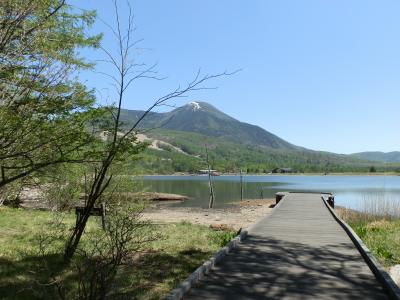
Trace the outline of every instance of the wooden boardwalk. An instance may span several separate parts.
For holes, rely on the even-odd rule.
[[[341,226],[336,222],[321,198],[321,194],[289,194],[272,214],[265,217],[250,230],[248,238],[238,248],[234,250],[194,288],[186,295],[185,299],[337,299],[389,299],[385,292],[355,246]]]

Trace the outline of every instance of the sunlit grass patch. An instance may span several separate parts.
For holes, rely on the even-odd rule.
[[[375,256],[386,268],[396,264],[400,264],[400,219],[392,217],[388,218],[382,216],[362,213],[356,211],[345,209],[340,209],[339,214],[353,229]]]
[[[132,259],[132,263],[122,266],[117,277],[117,287],[115,296],[136,299],[159,299],[163,297],[172,289],[231,239],[236,233],[228,231],[214,231],[205,226],[197,225],[185,222],[168,224],[153,224],[151,230],[157,232],[157,239],[145,245]],[[76,288],[76,275],[72,269],[65,269],[62,258],[63,242],[55,243],[53,247],[45,257],[49,269],[43,273],[37,271],[43,257],[38,256],[38,236],[49,231],[48,227],[53,217],[52,212],[42,211],[31,211],[20,209],[2,208],[0,210],[0,294],[3,299],[57,299],[56,290],[40,285],[40,282],[46,282],[49,273],[61,273],[66,286],[72,291]],[[87,231],[89,235],[101,231],[100,219],[96,218],[91,218]],[[63,216],[67,231],[75,223],[75,216],[72,212]],[[87,241],[83,238],[82,243],[83,247],[87,247]]]

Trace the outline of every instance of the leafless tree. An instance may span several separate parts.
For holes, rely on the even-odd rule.
[[[142,204],[130,201],[129,205],[125,202],[120,200],[120,195],[114,195],[115,201],[111,205],[112,208],[107,217],[107,225],[104,231],[97,234],[92,234],[89,239],[88,244],[85,248],[78,248],[79,260],[74,261],[73,268],[76,272],[78,281],[78,292],[77,299],[107,299],[111,293],[115,292],[115,279],[121,267],[128,267],[133,271],[135,267],[134,264],[135,254],[150,242],[158,238],[158,236],[152,228],[148,221],[141,220],[141,213],[144,207]]]
[[[149,66],[136,62],[131,55],[139,41],[133,39],[134,29],[134,21],[131,7],[128,2],[128,20],[126,29],[122,28],[118,6],[116,0],[113,1],[116,20],[116,28],[109,26],[110,30],[117,42],[118,55],[113,55],[113,53],[104,47],[100,47],[104,53],[106,58],[104,62],[110,64],[116,73],[110,74],[104,74],[109,78],[116,89],[116,106],[109,110],[112,117],[112,124],[106,131],[107,140],[104,155],[100,162],[96,167],[96,171],[88,194],[85,208],[83,214],[72,231],[65,248],[64,258],[68,261],[72,258],[76,250],[89,218],[90,212],[97,203],[109,185],[112,179],[112,175],[110,169],[114,161],[120,158],[126,153],[135,154],[142,150],[143,146],[136,138],[136,131],[139,125],[153,109],[164,105],[168,105],[168,100],[184,97],[190,92],[208,89],[204,84],[209,80],[234,73],[225,72],[211,75],[202,75],[200,71],[195,75],[194,79],[182,87],[180,86],[169,93],[159,98],[154,100],[153,104],[140,116],[136,122],[122,133],[121,118],[121,111],[123,102],[127,91],[132,84],[137,80],[145,78],[159,80],[155,73],[155,65]]]

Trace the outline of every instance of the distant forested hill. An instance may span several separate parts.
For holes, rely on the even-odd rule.
[[[362,159],[372,161],[382,162],[393,163],[400,163],[400,153],[399,151],[396,151],[392,152],[386,152],[388,153],[382,152],[363,152],[351,154],[351,156]]]
[[[384,167],[382,162],[372,162],[367,158],[310,150],[292,144],[257,126],[241,122],[229,116],[207,103],[203,102],[192,102],[166,113],[150,113],[142,122],[140,128],[147,129],[142,137],[149,140],[152,145],[144,154],[144,159],[138,163],[145,173],[195,172],[200,169],[204,169],[205,144],[209,148],[210,156],[214,168],[223,172],[234,172],[241,168],[248,172],[255,173],[263,172],[267,173],[276,168],[290,168],[295,172],[368,172],[372,167],[379,172]],[[128,110],[122,110],[122,120],[128,125],[138,120],[143,115],[144,111]]]

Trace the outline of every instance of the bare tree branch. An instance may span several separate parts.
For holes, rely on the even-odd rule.
[[[175,98],[183,97],[193,91],[206,90],[210,89],[205,84],[207,81],[221,77],[235,74],[238,71],[232,72],[225,72],[217,74],[201,76],[201,70],[197,72],[193,80],[186,84],[183,88],[179,87],[167,94],[154,100],[153,104],[140,116],[136,122],[121,134],[121,114],[122,106],[127,90],[135,80],[143,78],[163,80],[154,75],[156,64],[152,65],[148,68],[136,70],[139,67],[146,66],[130,59],[131,52],[138,41],[131,43],[133,36],[133,15],[130,7],[128,3],[129,12],[127,29],[123,30],[120,18],[119,9],[116,0],[113,0],[115,15],[116,28],[111,29],[113,36],[116,37],[118,48],[115,56],[108,50],[103,47],[101,49],[107,58],[106,62],[111,64],[114,68],[115,74],[107,74],[106,77],[110,78],[117,89],[116,92],[116,106],[112,114],[113,120],[113,124],[109,131],[112,140],[107,141],[106,150],[103,160],[98,166],[98,170],[95,174],[90,189],[82,216],[75,226],[66,246],[64,254],[64,258],[68,261],[72,258],[76,250],[81,237],[85,229],[90,212],[109,185],[112,179],[112,175],[109,175],[111,167],[116,158],[122,154],[127,152],[129,148],[139,147],[141,143],[133,143],[135,134],[139,125],[154,108],[168,105],[168,101]]]

